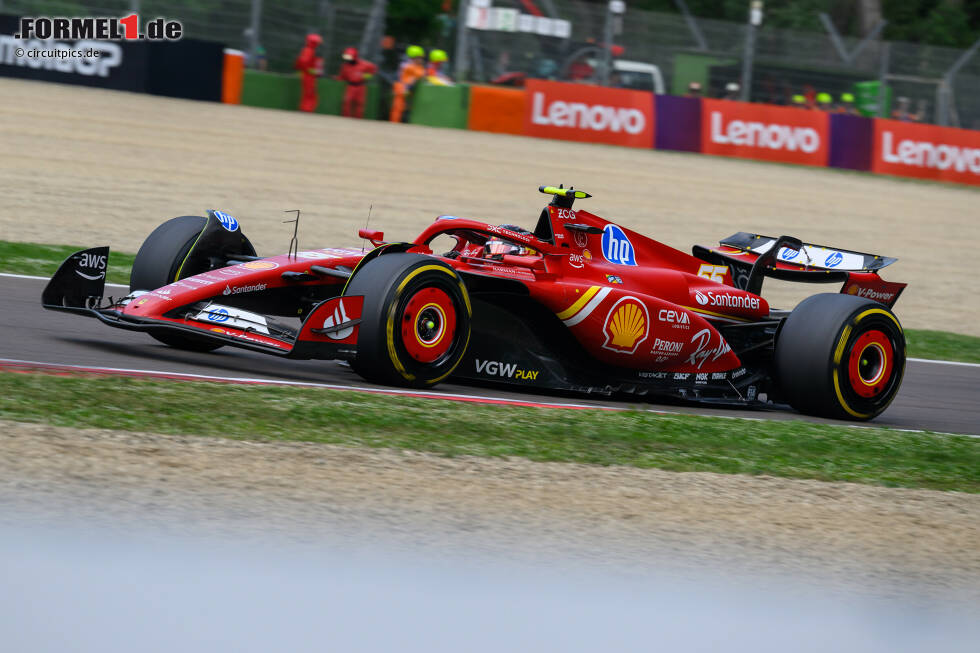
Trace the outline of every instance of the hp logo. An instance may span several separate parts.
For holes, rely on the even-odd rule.
[[[228,320],[230,316],[227,310],[223,308],[220,308],[209,312],[207,316],[208,320],[214,322],[224,322]]]
[[[608,261],[615,264],[623,265],[636,266],[635,252],[632,244],[622,229],[614,224],[607,224],[603,231],[601,242],[603,256]]]
[[[225,230],[232,232],[237,231],[239,227],[239,223],[237,219],[230,215],[221,211],[214,211],[214,215]]]
[[[829,254],[825,260],[824,266],[828,268],[834,268],[840,265],[843,261],[843,256],[840,252],[836,252],[836,251]]]

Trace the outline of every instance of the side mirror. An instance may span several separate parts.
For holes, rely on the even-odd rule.
[[[384,234],[382,231],[363,229],[361,229],[357,232],[360,238],[369,240],[376,247],[384,243]]]

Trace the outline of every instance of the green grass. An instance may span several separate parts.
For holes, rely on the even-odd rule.
[[[799,422],[665,415],[636,411],[573,410],[483,405],[310,388],[224,385],[192,382],[166,382],[110,377],[80,377],[0,372],[0,419],[58,425],[215,436],[252,440],[303,441],[424,451],[446,456],[520,457],[532,460],[630,466],[680,471],[703,471],[856,482],[878,485],[980,492],[980,439],[961,436],[896,431]]]
[[[908,348],[907,355],[911,357],[976,363],[980,363],[980,338],[938,331],[906,329]],[[66,257],[84,247],[63,246],[8,242],[0,240],[0,271],[41,276],[51,276]],[[107,280],[111,283],[129,284],[129,273],[135,255],[111,251]]]
[[[50,277],[68,256],[86,247],[9,242],[0,240],[0,272],[24,274]],[[109,265],[107,273],[107,282],[128,284],[130,271],[135,255],[110,251]]]
[[[980,338],[939,331],[906,329],[907,355],[913,357],[973,363],[980,363]]]

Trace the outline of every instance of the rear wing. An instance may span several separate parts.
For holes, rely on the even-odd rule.
[[[892,307],[907,284],[883,281],[878,274],[881,269],[896,262],[896,258],[807,243],[789,236],[774,237],[744,232],[739,232],[722,240],[717,248],[694,246],[693,253],[696,257],[712,263],[731,266],[734,285],[759,295],[764,277],[807,283],[842,283],[841,292],[868,298]]]

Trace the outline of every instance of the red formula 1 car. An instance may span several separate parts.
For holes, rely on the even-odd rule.
[[[691,256],[572,205],[589,194],[568,188],[540,187],[552,197],[533,230],[441,215],[411,243],[385,243],[381,232],[360,231],[375,247],[369,250],[337,248],[296,251],[266,258],[258,257],[235,218],[219,211],[167,220],[148,237],[135,258],[128,297],[103,300],[108,246],[81,251],[68,258],[43,291],[44,307],[94,316],[109,326],[144,332],[173,347],[204,352],[229,345],[289,358],[346,360],[365,380],[426,388],[450,377],[566,391],[649,394],[696,401],[762,405],[787,404],[811,414],[866,421],[881,413],[895,396],[904,374],[905,342],[902,329],[891,308],[906,285],[883,281],[877,272],[896,259],[801,243],[797,238],[736,233],[714,248],[695,246]],[[812,295],[791,311],[773,310],[759,294],[765,277],[797,281],[843,283],[840,293]]]

